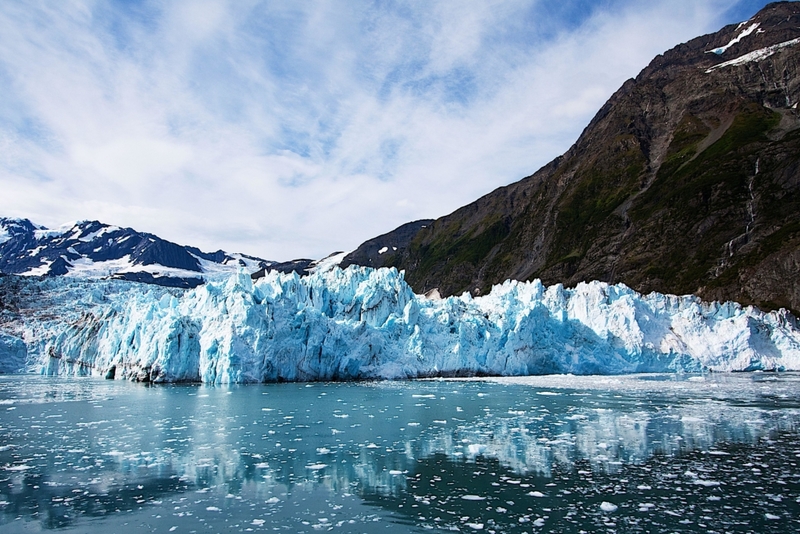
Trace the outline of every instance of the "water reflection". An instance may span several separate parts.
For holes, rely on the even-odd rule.
[[[22,531],[33,525],[90,532],[213,528],[237,531],[286,528],[299,533],[331,528],[364,532],[434,528],[491,529],[500,532],[526,532],[538,526],[561,531],[595,530],[612,523],[628,530],[730,528],[741,522],[754,531],[785,530],[798,521],[800,389],[797,375],[690,377],[579,378],[553,377],[486,382],[462,381],[344,384],[287,384],[217,388],[194,386],[147,387],[117,382],[31,377],[0,378],[0,524],[4,531]],[[705,506],[717,519],[680,523],[688,512],[699,513]]]

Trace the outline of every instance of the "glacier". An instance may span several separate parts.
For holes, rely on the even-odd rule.
[[[784,310],[767,312],[733,303],[706,303],[693,296],[642,295],[624,285],[589,281],[568,289],[560,285],[546,287],[540,282],[505,281],[483,297],[468,294],[437,300],[414,294],[401,270],[352,266],[343,270],[335,266],[303,277],[271,271],[254,282],[246,271],[188,290],[117,280],[88,281],[65,278],[0,277],[0,369],[56,375],[91,375],[148,382],[199,381],[212,384],[288,381],[348,380],[497,375],[576,374],[781,370],[800,370],[800,329],[795,318]]]

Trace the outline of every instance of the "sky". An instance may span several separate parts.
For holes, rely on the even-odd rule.
[[[365,241],[409,221],[443,216],[491,191],[529,175],[567,149],[613,92],[661,53],[696,36],[748,19],[768,2],[760,0],[604,0],[411,1],[311,0],[300,1],[208,0],[165,1],[3,0],[0,4],[0,216],[26,218],[50,228],[74,220],[95,220],[150,232],[177,243],[250,254],[268,259],[321,258],[335,251],[352,250]]]

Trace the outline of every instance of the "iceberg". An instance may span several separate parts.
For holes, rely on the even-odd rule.
[[[259,382],[350,380],[493,375],[577,374],[778,370],[800,370],[800,330],[794,317],[784,310],[769,313],[732,303],[706,303],[693,296],[642,295],[624,285],[589,281],[570,289],[557,285],[546,287],[540,282],[506,281],[484,296],[473,297],[469,294],[433,300],[414,293],[397,269],[354,267],[321,270],[304,277],[272,271],[254,282],[246,272],[188,290],[109,280],[0,278],[0,301],[17,300],[3,312],[0,358],[21,370],[51,375],[92,375],[149,382],[201,381],[212,384]]]

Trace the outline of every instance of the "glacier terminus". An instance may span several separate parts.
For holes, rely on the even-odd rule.
[[[794,317],[783,309],[769,313],[732,303],[705,303],[695,296],[642,295],[625,286],[590,281],[569,289],[559,285],[546,287],[540,282],[506,281],[484,296],[472,297],[469,293],[436,300],[415,294],[397,269],[350,266],[346,269],[332,267],[303,277],[271,271],[254,282],[246,271],[187,290],[116,280],[89,280],[8,276],[0,278],[2,317],[0,324],[0,371],[82,376],[91,375],[148,382],[202,382],[212,384],[294,381],[354,380],[497,375],[577,374],[782,370],[800,370],[800,330]]]

